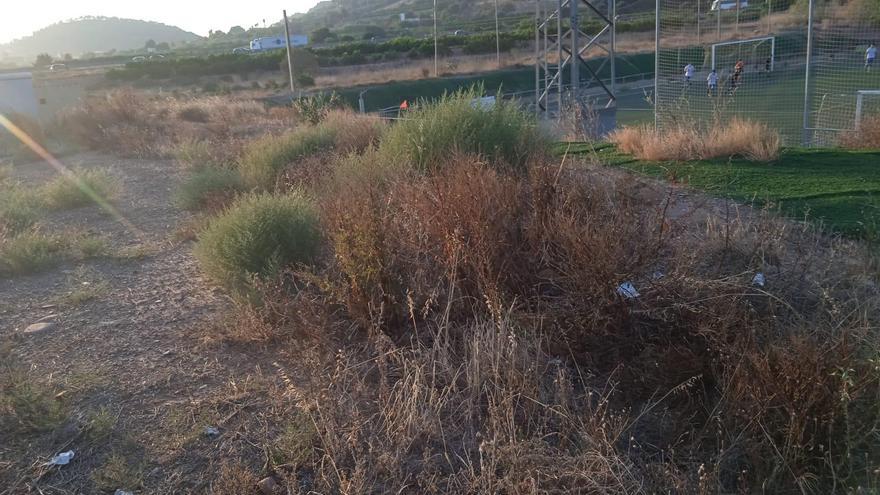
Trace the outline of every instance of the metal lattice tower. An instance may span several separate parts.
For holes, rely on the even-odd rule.
[[[588,98],[594,101],[597,108],[607,110],[615,108],[615,34],[616,0],[535,0],[536,29],[535,34],[535,90],[536,112],[542,118],[560,118],[573,107],[566,104],[567,98],[574,100]],[[593,26],[592,16],[598,21],[598,30],[588,34],[582,27],[588,24]],[[598,75],[607,67],[610,74],[610,83],[603,82]],[[589,65],[587,59],[593,60]]]

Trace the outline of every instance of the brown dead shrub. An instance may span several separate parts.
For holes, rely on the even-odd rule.
[[[211,116],[206,110],[199,106],[191,105],[183,107],[177,111],[177,117],[184,121],[189,122],[206,123],[211,120]]]
[[[717,123],[707,130],[691,125],[678,125],[669,129],[656,130],[651,126],[646,125],[622,128],[613,132],[609,138],[621,150],[643,160],[660,161],[682,161],[719,158],[740,157],[754,161],[768,162],[777,159],[781,146],[781,139],[778,133],[764,124],[736,118],[721,123]]]
[[[876,116],[871,116],[863,119],[856,131],[842,134],[840,140],[843,147],[851,149],[880,149],[880,115]]]
[[[498,172],[473,155],[452,155],[446,165],[426,174],[386,167],[379,155],[369,153],[338,169],[322,200],[323,221],[334,257],[324,276],[326,304],[346,308],[341,318],[364,330],[363,342],[347,347],[348,332],[326,347],[326,367],[312,363],[296,398],[317,424],[324,460],[315,464],[315,490],[399,490],[406,479],[417,491],[505,493],[563,491],[585,486],[596,492],[629,493],[643,489],[658,492],[826,491],[832,487],[859,483],[880,461],[871,445],[880,379],[870,360],[880,347],[870,332],[878,294],[854,271],[851,247],[758,211],[721,214],[711,210],[695,216],[668,194],[617,176],[534,162],[527,176]],[[631,299],[618,290],[628,280],[641,294]],[[770,281],[762,288],[751,281],[759,271]]]

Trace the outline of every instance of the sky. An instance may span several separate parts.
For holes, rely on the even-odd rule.
[[[225,31],[236,24],[246,28],[264,20],[269,24],[281,18],[282,9],[287,9],[289,15],[299,12],[304,12],[316,4],[319,0],[264,0],[250,1],[214,0],[210,1],[174,0],[13,0],[3,0],[0,9],[0,44],[23,37],[50,24],[83,16],[101,16],[139,19],[173,25],[200,35],[207,35],[209,30],[221,29]]]

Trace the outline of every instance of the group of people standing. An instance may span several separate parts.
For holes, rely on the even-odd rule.
[[[741,83],[745,65],[744,61],[739,59],[734,66],[733,74],[730,80],[730,90],[732,94]],[[718,89],[718,72],[713,68],[707,77],[707,96],[717,95]],[[693,64],[689,63],[684,68],[685,85],[689,87],[696,71]],[[771,59],[767,58],[765,65],[765,71],[769,73],[771,69]]]
[[[742,83],[745,66],[744,60],[740,59],[734,64],[732,75],[729,80],[729,91],[732,95]],[[707,96],[717,96],[718,92],[719,78],[717,71],[713,68],[706,77],[707,87]],[[870,72],[877,58],[877,49],[872,42],[865,51],[865,63],[864,68],[866,72]],[[684,68],[684,79],[686,87],[690,87],[693,78],[696,72],[695,66],[689,62]],[[772,59],[768,57],[765,61],[764,66],[764,73],[769,75],[772,70]]]

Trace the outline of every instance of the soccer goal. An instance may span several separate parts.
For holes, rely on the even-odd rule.
[[[855,118],[854,129],[859,130],[862,121],[865,116],[880,116],[880,90],[858,90],[857,94],[855,112]]]
[[[742,60],[746,66],[756,66],[763,70],[773,71],[775,67],[776,51],[776,36],[767,36],[740,40],[716,43],[711,45],[711,55],[710,67],[714,70],[733,67],[738,61]]]

